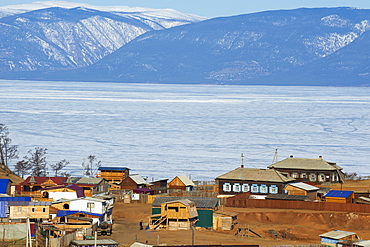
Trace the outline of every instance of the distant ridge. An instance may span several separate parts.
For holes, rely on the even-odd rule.
[[[54,62],[42,57],[38,63],[28,64],[35,59],[29,59],[35,54],[30,50],[21,50],[21,54],[29,54],[28,59],[18,68],[16,62],[10,63],[6,59],[0,60],[0,79],[54,80],[147,83],[162,83],[264,85],[319,86],[369,86],[370,67],[369,50],[370,10],[343,7],[339,8],[304,8],[300,9],[271,11],[205,20],[191,21],[186,25],[179,25],[175,27],[156,29],[150,26],[127,42],[120,48],[108,50],[100,46],[101,41],[87,47],[84,39],[79,37],[74,39],[79,44],[72,52],[65,54],[66,50],[60,51],[52,46],[44,56],[52,57]],[[66,10],[75,20],[83,9],[60,10],[66,15]],[[16,33],[18,37],[27,35],[29,31],[25,31],[21,28],[16,31],[9,31],[9,35]],[[5,22],[9,26],[15,25],[20,17],[14,18],[11,22]],[[102,49],[97,56],[85,51],[95,50]],[[31,16],[42,16],[46,13],[30,12]],[[57,39],[69,40],[64,35],[60,34]],[[103,14],[98,14],[105,19],[109,17]],[[136,31],[139,26],[132,25]],[[148,24],[143,20],[143,25]],[[94,25],[92,21],[89,25]]]

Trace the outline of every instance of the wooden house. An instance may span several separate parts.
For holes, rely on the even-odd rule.
[[[317,198],[317,193],[320,189],[320,188],[310,185],[306,183],[300,182],[296,182],[298,183],[291,183],[285,186],[284,191],[287,192],[288,195],[297,195],[308,196],[310,201],[316,200]]]
[[[258,195],[279,194],[283,193],[283,189],[287,184],[296,181],[291,177],[285,173],[280,172],[274,169],[257,169],[241,167],[220,176],[216,178],[216,182],[218,187],[219,194],[226,195],[234,195],[249,192],[253,195]]]
[[[109,185],[108,186],[108,181],[103,178],[95,178],[81,177],[77,177],[75,178],[71,178],[71,183],[83,188],[85,197],[91,197],[94,195],[107,193]]]
[[[155,190],[155,194],[158,194],[167,193],[168,179],[163,179],[155,181],[154,181],[150,183],[150,189],[151,189]]]
[[[217,198],[194,197],[170,197],[172,196],[166,197],[159,197],[157,196],[154,200],[152,204],[152,215],[162,215],[162,209],[161,207],[163,203],[184,199],[190,200],[195,203],[196,208],[198,215],[198,219],[195,225],[197,227],[212,228],[213,226],[214,212],[219,209],[220,204],[220,200]]]
[[[51,203],[52,202],[40,202],[20,201],[10,201],[8,202],[9,210],[9,217],[12,223],[13,222],[24,222],[28,218],[31,220],[41,220],[41,221],[50,219],[49,218],[49,211]]]
[[[194,202],[193,202],[188,199],[183,199],[162,203],[161,206],[161,215],[152,215],[150,218],[150,228],[153,229],[182,230],[189,230],[193,226],[194,226],[197,220],[198,215],[196,207]]]
[[[342,242],[349,242],[353,243],[358,241],[359,240],[360,240],[356,233],[343,231],[338,230],[334,230],[320,235],[321,241],[321,246],[336,247]]]
[[[97,240],[72,240],[70,244],[71,247],[89,247],[93,246],[102,247],[118,247],[119,245],[119,243],[111,239],[99,239]]]
[[[92,227],[93,223],[93,219],[88,217],[84,217],[72,216],[68,215],[70,216],[55,217],[53,220],[54,226],[55,227],[59,229],[88,229]]]
[[[169,182],[168,187],[170,189],[175,189],[187,191],[191,191],[194,190],[195,186],[195,185],[187,176],[183,175],[179,176],[176,176],[173,180]]]
[[[135,175],[130,175],[124,179],[123,180],[120,184],[121,191],[122,190],[130,190],[147,187],[147,183],[145,179],[139,175],[137,174],[133,174]]]
[[[354,197],[354,191],[333,190],[331,190],[324,196],[326,202],[345,203],[353,203]]]
[[[40,190],[49,187],[53,187],[57,186],[64,185],[64,181],[66,181],[66,177],[41,177],[29,176],[27,179],[17,185],[15,185],[15,195],[18,196],[25,196],[38,197],[38,198],[42,197],[42,194]]]
[[[341,167],[337,166],[336,163],[330,162],[323,160],[321,155],[318,159],[300,158],[295,158],[291,155],[290,158],[285,159],[268,166],[268,168],[277,170],[281,172],[287,173],[298,182],[300,181],[302,182],[306,181],[320,183],[328,182],[337,183],[344,181],[344,176]]]
[[[129,171],[130,169],[126,167],[99,167],[98,170],[99,170],[99,174],[97,174],[97,177],[103,178],[109,182],[112,183],[119,183],[125,178],[128,176],[129,176]]]

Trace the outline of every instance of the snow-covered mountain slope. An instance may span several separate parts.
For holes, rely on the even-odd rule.
[[[85,69],[76,78],[89,80],[87,75],[97,71],[110,77],[108,80],[127,82],[188,83],[256,84],[289,84],[299,85],[302,81],[287,82],[280,75],[289,72],[293,74],[301,67],[322,60],[321,68],[325,69],[325,61],[353,43],[352,52],[361,54],[364,46],[360,45],[361,37],[369,31],[370,10],[363,10],[348,8],[322,8],[320,9],[301,9],[285,11],[271,11],[231,17],[213,19],[189,25],[143,34],[111,55],[106,57],[90,67]],[[346,60],[345,56],[337,56],[336,63],[340,64]],[[370,61],[361,60],[370,66]],[[310,83],[309,76],[304,81]],[[279,81],[274,80],[278,74]],[[102,78],[98,80],[107,80],[107,78]]]
[[[30,4],[7,6],[0,8],[0,12],[6,17],[0,18],[0,32],[6,35],[0,36],[0,49],[3,55],[0,54],[0,72],[19,71],[55,70],[82,67],[90,65],[124,45],[145,32],[162,29],[204,20],[204,18],[180,13],[173,10],[162,10],[122,7],[100,7],[84,4],[50,1],[52,2],[38,2]]]

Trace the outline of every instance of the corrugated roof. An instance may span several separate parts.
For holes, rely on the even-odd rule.
[[[95,178],[81,177],[81,178],[74,182],[74,184],[98,184],[104,179],[102,178]]]
[[[307,191],[315,191],[320,189],[320,188],[307,184],[303,182],[299,182],[295,183],[291,183],[287,185],[290,185],[297,188]]]
[[[13,206],[48,206],[52,205],[52,202],[42,201],[38,202],[22,201],[8,201],[8,205]]]
[[[195,186],[195,184],[185,175],[181,175],[177,177],[183,182],[185,186]]]
[[[283,160],[275,163],[267,167],[270,168],[277,168],[294,169],[298,169],[317,170],[341,170],[342,168],[338,166],[334,163],[326,161],[322,159],[297,158],[287,158]]]
[[[357,234],[356,233],[343,231],[339,230],[334,230],[329,232],[328,232],[320,235],[320,237],[328,238],[337,240],[353,235]]]
[[[240,168],[240,167],[232,171],[222,175],[216,178],[217,179],[226,179],[250,181],[272,182],[284,183],[289,182],[295,181],[295,179],[276,170],[272,169],[264,169],[244,168]]]
[[[111,239],[97,239],[96,242],[97,245],[105,246],[106,245],[118,245],[119,243]],[[71,243],[78,245],[94,246],[95,242],[95,240],[72,240]]]
[[[217,198],[213,198],[193,197],[156,197],[152,204],[153,207],[160,207],[161,204],[167,202],[179,200],[183,199],[187,199],[195,203],[197,208],[217,208],[215,207],[219,206],[219,199]]]
[[[55,216],[60,217],[71,215],[78,213],[89,215],[101,217],[104,214],[90,213],[92,212],[80,211],[64,210],[58,210],[57,215]]]
[[[359,240],[358,242],[354,243],[355,246],[368,247],[370,247],[370,240]]]
[[[353,194],[355,192],[353,191],[344,191],[336,190],[332,190],[328,192],[325,196],[326,197],[334,197],[343,198],[347,198]]]
[[[107,171],[112,170],[124,170],[122,171],[126,170],[130,170],[129,168],[125,167],[99,167],[98,170],[102,171],[109,170]]]
[[[266,196],[265,199],[276,200],[281,200],[298,201],[307,201],[309,200],[309,196],[303,195],[297,195],[279,194],[270,194]]]
[[[139,185],[140,184],[146,184],[146,182],[140,175],[136,174],[128,176],[135,182],[135,183]]]

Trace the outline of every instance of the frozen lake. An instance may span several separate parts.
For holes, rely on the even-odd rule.
[[[241,165],[241,152],[244,156],[245,167],[264,168],[271,164],[275,149],[278,148],[279,161],[290,156],[315,159],[321,154],[325,160],[335,162],[347,172],[356,172],[361,175],[370,175],[370,88],[302,87],[236,86],[192,85],[163,85],[141,84],[7,81],[0,81],[0,122],[8,126],[13,143],[19,146],[19,159],[26,155],[28,150],[37,147],[48,148],[47,161],[52,164],[64,158],[71,162],[67,170],[75,176],[82,175],[82,161],[90,155],[94,155],[101,161],[103,166],[124,166],[130,168],[132,173],[137,173],[150,179],[173,178],[177,175],[187,175],[196,180],[210,180]]]

